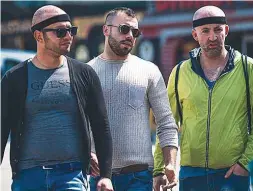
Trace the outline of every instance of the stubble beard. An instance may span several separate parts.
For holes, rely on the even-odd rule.
[[[222,47],[219,43],[218,46],[215,48],[210,48],[206,45],[202,45],[201,47],[202,51],[204,51],[206,55],[210,58],[215,58],[221,56],[222,51]]]
[[[45,43],[45,47],[46,49],[51,51],[55,53],[56,54],[61,55],[65,55],[69,53],[70,51],[70,45],[67,49],[63,50],[65,49],[60,49],[60,48],[53,45],[53,44],[46,34],[45,35],[43,34],[44,35]]]
[[[132,48],[121,48],[120,46],[120,42],[119,42],[114,38],[110,35],[108,38],[108,43],[111,49],[116,55],[121,56],[122,56],[122,57],[127,55],[131,52]]]

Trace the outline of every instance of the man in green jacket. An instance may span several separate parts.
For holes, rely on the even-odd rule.
[[[225,39],[229,31],[229,27],[226,23],[226,18],[224,12],[217,7],[211,6],[205,6],[196,11],[193,17],[193,25],[192,34],[194,39],[199,43],[200,47],[195,49],[190,52],[190,59],[182,62],[174,68],[171,74],[168,84],[168,93],[173,114],[177,122],[181,121],[181,154],[179,178],[180,191],[207,191],[212,190],[219,191],[223,190],[246,191],[249,189],[249,181],[248,164],[253,158],[253,135],[251,131],[252,126],[249,119],[252,118],[253,92],[253,59],[247,56],[247,61],[240,53],[229,46],[225,46]],[[164,166],[161,149],[157,140],[155,155],[154,184],[155,190],[159,190],[161,185],[165,184]],[[178,66],[180,67],[178,74],[178,80],[176,80]]]

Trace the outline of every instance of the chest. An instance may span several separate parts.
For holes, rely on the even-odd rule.
[[[128,91],[130,87],[136,87],[133,89],[148,89],[149,83],[149,75],[138,67],[133,68],[133,67],[122,65],[116,65],[118,66],[107,67],[102,69],[98,69],[94,68],[97,73],[101,82],[102,88],[104,92],[111,92],[120,93]]]
[[[222,67],[212,68],[203,68],[203,72],[204,72],[206,78],[210,81],[216,81],[222,72],[224,68],[224,66],[220,66]]]

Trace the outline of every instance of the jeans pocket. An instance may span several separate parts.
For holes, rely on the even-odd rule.
[[[152,176],[152,172],[149,170],[144,170],[146,171],[137,172],[133,174],[134,179],[140,181],[144,183],[152,183],[153,178]]]
[[[236,190],[244,191],[248,191],[249,187],[249,176],[242,176],[233,174],[229,177],[228,182],[228,184],[233,188],[229,190],[234,190],[238,191]]]
[[[235,178],[239,178],[247,180],[249,179],[249,176],[238,175],[233,173],[232,174],[231,176],[234,176]]]
[[[130,106],[134,109],[136,109],[140,107],[144,104],[145,92],[145,87],[144,87],[137,85],[130,85],[129,88],[128,102],[129,106]]]

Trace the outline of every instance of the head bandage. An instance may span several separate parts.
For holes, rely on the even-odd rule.
[[[31,27],[31,31],[34,33],[35,30],[39,30],[40,31],[47,26],[57,22],[66,21],[67,21],[71,22],[70,18],[68,14],[60,14],[62,15],[58,15],[47,19],[39,23],[38,23]]]
[[[226,17],[208,17],[199,19],[193,21],[193,28],[207,24],[227,24],[226,19]]]

